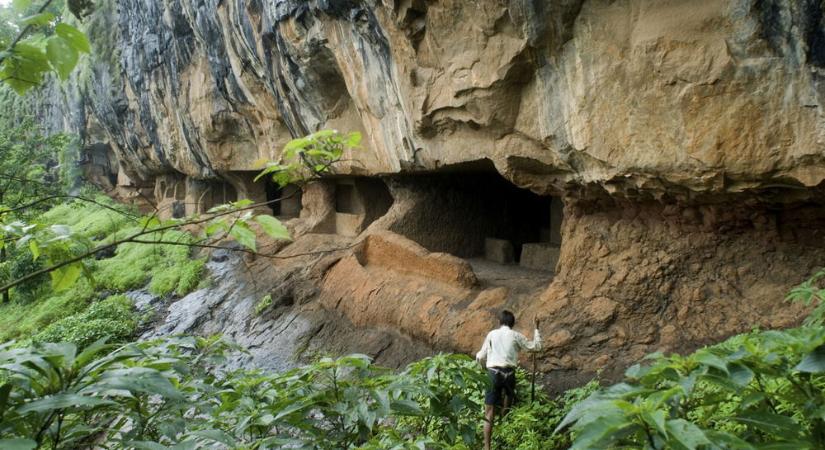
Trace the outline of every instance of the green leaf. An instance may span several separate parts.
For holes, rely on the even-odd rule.
[[[361,144],[362,136],[360,132],[353,132],[348,134],[345,143],[344,141],[345,146],[352,148],[356,147]]]
[[[56,270],[49,273],[52,281],[52,287],[57,292],[65,290],[72,286],[74,282],[78,279],[82,272],[82,267],[80,263],[73,263]]]
[[[223,220],[215,220],[207,225],[204,232],[207,237],[211,236],[220,231],[225,231],[227,226]]]
[[[84,407],[93,407],[103,405],[115,405],[113,401],[95,397],[63,393],[47,397],[32,401],[17,409],[18,414],[25,414],[31,412],[39,413],[61,409],[71,408],[74,409]]]
[[[733,450],[753,450],[755,447],[749,443],[732,434],[726,432],[711,430],[704,432],[709,439],[715,444],[725,444],[723,448]]]
[[[67,41],[69,45],[79,52],[86,53],[90,53],[91,50],[89,42],[85,34],[73,27],[65,23],[59,23],[55,28],[55,33],[59,36]]]
[[[641,417],[647,424],[658,432],[663,436],[661,437],[667,438],[668,434],[665,425],[666,415],[665,411],[659,410],[653,411],[645,411],[641,413]]]
[[[802,360],[794,369],[801,372],[812,373],[818,373],[825,372],[825,345],[821,345],[805,356]]]
[[[236,239],[237,242],[243,246],[248,248],[254,251],[257,251],[256,242],[256,237],[254,232],[249,229],[247,225],[241,223],[237,223],[230,229],[229,234]]]
[[[680,449],[694,450],[701,445],[710,445],[710,442],[702,430],[695,425],[683,419],[668,420],[666,427],[670,435],[669,441],[673,446],[673,448]]]
[[[288,229],[277,219],[271,216],[265,215],[259,215],[253,219],[259,224],[266,234],[275,239],[284,240],[292,240]]]
[[[230,448],[235,447],[237,443],[231,436],[224,432],[220,430],[216,429],[206,429],[192,432],[191,435],[227,445]]]
[[[37,448],[37,444],[34,440],[19,438],[13,439],[0,439],[0,448],[7,450],[31,450]]]
[[[732,382],[736,385],[742,388],[748,385],[753,378],[754,374],[752,370],[746,366],[742,364],[736,363],[729,363],[728,366],[729,377]]]
[[[149,450],[169,450],[170,448],[166,446],[154,442],[148,441],[131,441],[127,443],[136,449]]]
[[[32,257],[33,261],[38,259],[40,255],[40,251],[39,247],[37,243],[34,239],[30,240],[29,240],[28,244]]]
[[[63,38],[59,36],[51,36],[47,42],[47,55],[52,66],[62,80],[68,79],[76,65],[78,60],[78,51],[74,48]]]
[[[391,402],[390,407],[392,411],[396,414],[403,416],[418,416],[424,414],[420,407],[415,401],[404,399],[399,399]]]
[[[797,439],[802,431],[802,427],[789,417],[769,412],[757,411],[745,413],[732,419],[769,434],[787,439]]]
[[[623,430],[632,425],[624,416],[611,414],[598,417],[580,430],[569,450],[601,449],[610,447],[606,444],[613,439]]]
[[[701,364],[718,369],[726,374],[728,373],[728,369],[727,364],[724,360],[717,356],[712,353],[706,349],[702,349],[693,354],[693,358],[695,361]]]
[[[25,25],[38,26],[43,26],[48,24],[54,19],[54,15],[49,12],[46,12],[34,15],[25,18],[21,20],[21,24]]]

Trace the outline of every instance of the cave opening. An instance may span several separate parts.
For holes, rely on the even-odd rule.
[[[379,178],[359,177],[347,177],[331,180],[334,191],[334,211],[333,215],[334,221],[332,228],[335,234],[346,236],[355,236],[359,234],[377,219],[385,215],[393,203],[393,198],[385,182]]]
[[[207,180],[202,181],[193,181],[190,189],[197,200],[193,203],[199,207],[197,213],[201,213],[206,212],[217,206],[236,201],[238,200],[238,193],[235,187],[231,184],[223,180]]]
[[[290,184],[282,187],[268,179],[265,186],[266,201],[274,216],[287,219],[299,217],[302,207],[302,189],[298,186]]]
[[[400,189],[411,191],[418,200],[415,207],[406,212],[406,217],[393,223],[391,230],[408,237],[431,251],[444,252],[467,259],[509,265],[516,265],[522,268],[552,272],[557,264],[561,242],[561,222],[563,218],[563,205],[558,197],[539,195],[527,189],[519,188],[500,175],[489,160],[455,167],[447,171],[396,177]]]

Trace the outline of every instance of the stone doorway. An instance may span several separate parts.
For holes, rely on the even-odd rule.
[[[272,215],[283,219],[287,219],[299,217],[302,209],[302,191],[300,187],[295,185],[287,185],[282,188],[271,180],[267,180],[265,188],[266,192],[266,200],[272,212]]]
[[[527,269],[554,272],[558,261],[561,239],[561,226],[563,218],[563,204],[559,198],[539,195],[529,190],[517,187],[501,176],[488,161],[467,167],[457,168],[447,172],[395,177],[392,181],[393,195],[407,199],[410,204],[389,226],[390,231],[406,236],[431,251],[449,253],[462,258]]]

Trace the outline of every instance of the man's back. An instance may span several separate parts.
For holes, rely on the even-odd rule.
[[[516,367],[519,350],[537,350],[540,346],[540,338],[537,330],[534,331],[534,338],[532,342],[527,340],[525,336],[520,333],[513,330],[508,326],[502,325],[501,327],[488,333],[481,350],[477,355],[478,360],[486,358],[486,367],[490,368],[499,367],[497,368]]]

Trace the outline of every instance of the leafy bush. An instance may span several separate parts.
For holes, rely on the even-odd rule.
[[[540,388],[536,392],[536,397],[533,402],[523,401],[512,408],[505,418],[496,428],[493,437],[496,447],[517,450],[552,449],[562,449],[569,448],[571,441],[570,433],[554,433],[554,430],[575,405],[589,396],[600,387],[598,380],[594,379],[584,386],[568,390],[556,399],[550,399]],[[530,392],[526,374],[521,370],[523,376],[516,378],[519,382],[518,392]]]
[[[407,434],[393,426],[403,418],[416,417],[429,424],[441,423],[444,430],[462,421],[454,416],[467,413],[442,404],[455,390],[448,380],[466,381],[471,360],[467,356],[441,355],[416,364],[405,374],[395,375],[385,369],[372,365],[367,357],[358,354],[336,359],[327,359],[277,375],[244,370],[221,375],[208,370],[230,347],[218,339],[174,338],[167,340],[129,344],[118,349],[96,342],[79,354],[75,345],[69,343],[37,345],[25,348],[0,347],[0,378],[6,382],[0,388],[0,448],[15,447],[82,448],[94,442],[94,447],[161,448],[189,448],[218,445],[229,448],[312,448],[316,449],[381,448],[460,448],[426,437]],[[424,369],[445,382],[428,385],[433,378],[408,376]],[[473,378],[482,372],[475,366]]]
[[[785,448],[806,449],[825,448],[825,340],[825,328],[816,326],[780,331],[758,331],[734,338],[736,345],[725,344],[700,350],[688,356],[654,354],[648,357],[648,364],[632,366],[626,373],[626,381],[594,394],[574,407],[557,429],[562,430],[570,424],[577,435],[572,448],[611,448],[630,446],[658,449],[671,448],[717,448],[728,449]]]
[[[791,290],[791,291],[785,299],[792,302],[802,303],[808,306],[814,305],[813,309],[804,322],[807,325],[825,325],[825,269],[821,269],[808,280]]]
[[[46,329],[34,336],[33,340],[37,342],[70,342],[82,348],[96,341],[104,338],[111,342],[123,342],[132,336],[135,332],[137,324],[137,319],[132,309],[132,302],[126,297],[122,295],[115,295],[93,304],[85,311],[59,320],[49,325]]]
[[[427,388],[415,397],[416,402],[421,405],[422,414],[412,416],[400,421],[400,430],[412,436],[427,436],[439,442],[454,444],[462,442],[468,445],[472,445],[479,441],[479,425],[483,423],[484,392],[488,386],[489,380],[485,371],[481,369],[476,361],[466,356],[440,354],[410,364],[400,377],[420,383]]]

